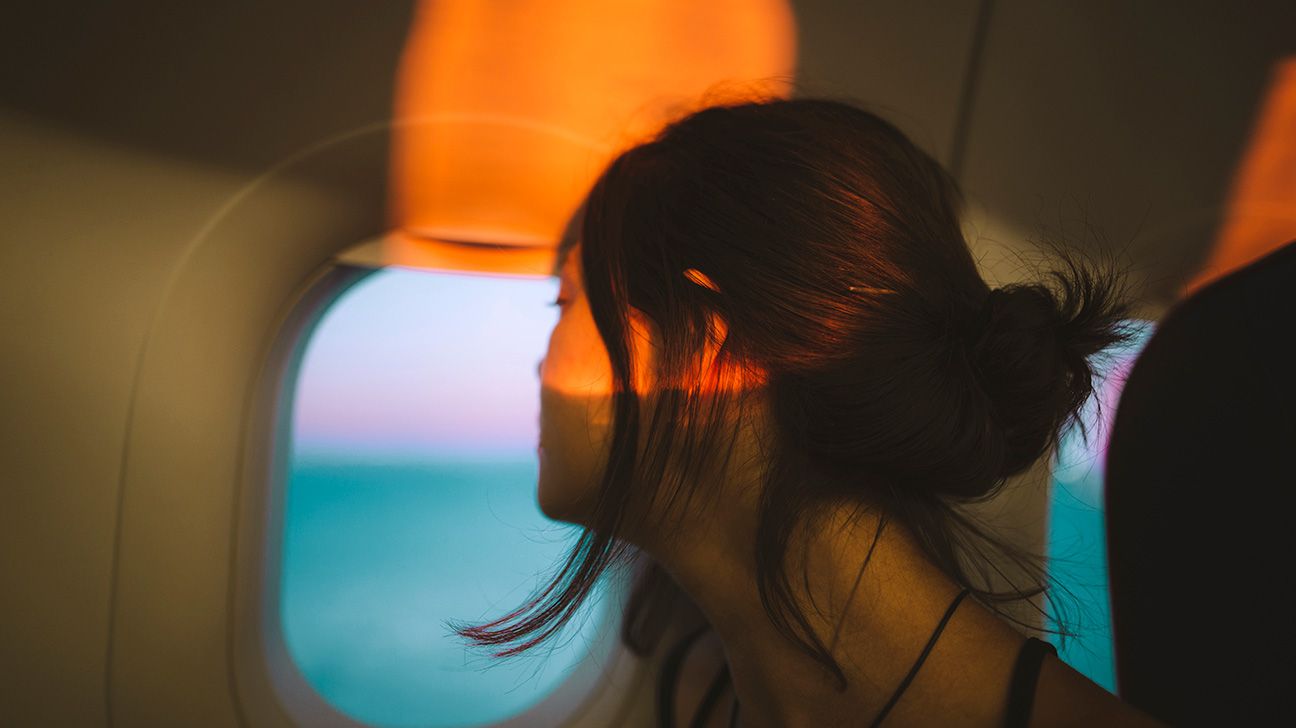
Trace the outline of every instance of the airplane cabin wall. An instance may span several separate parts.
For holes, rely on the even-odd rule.
[[[409,3],[368,4],[300,2],[213,4],[130,0],[116,3],[28,4],[10,10],[0,29],[0,351],[0,580],[0,725],[107,725],[110,709],[119,725],[235,725],[226,629],[233,500],[232,483],[207,481],[230,468],[238,449],[212,440],[190,411],[160,403],[168,418],[163,439],[139,445],[161,452],[173,439],[190,442],[183,476],[159,481],[152,492],[122,490],[140,464],[125,457],[141,361],[158,319],[193,302],[186,264],[201,264],[222,291],[210,311],[190,310],[187,334],[196,344],[219,342],[220,326],[250,295],[283,296],[239,261],[193,243],[226,204],[274,165],[323,140],[390,117],[390,81],[408,20]],[[336,145],[258,186],[252,196],[266,245],[277,244],[297,279],[332,253],[303,246],[345,246],[382,229],[385,148],[375,135],[366,144]],[[188,375],[188,386],[224,400],[235,415],[246,397],[236,388],[217,390],[217,362],[198,357],[182,363],[188,369],[145,373],[144,377]],[[179,535],[184,548],[150,549],[149,509]],[[263,329],[240,346],[261,346]],[[119,536],[127,558],[114,560]]]

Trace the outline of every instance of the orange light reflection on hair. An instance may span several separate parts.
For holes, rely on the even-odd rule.
[[[1183,292],[1185,296],[1216,279],[1261,257],[1296,237],[1296,55],[1279,61],[1275,66],[1264,102],[1243,159],[1236,172],[1222,224],[1209,257],[1201,272],[1186,285]]]
[[[671,119],[704,103],[790,94],[796,54],[794,20],[786,0],[516,0],[509,2],[423,1],[415,15],[397,77],[390,178],[391,233],[383,241],[382,258],[389,264],[547,276],[553,264],[552,252],[566,222],[613,154],[657,131]]]

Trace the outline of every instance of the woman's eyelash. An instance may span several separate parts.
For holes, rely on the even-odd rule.
[[[559,297],[547,305],[551,306],[560,307],[570,302],[568,301],[570,300]]]

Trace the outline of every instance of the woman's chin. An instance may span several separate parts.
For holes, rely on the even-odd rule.
[[[567,497],[546,478],[544,462],[542,456],[539,480],[537,487],[537,500],[541,512],[550,519],[579,525],[571,498]]]
[[[555,504],[541,493],[539,500],[540,509],[545,516],[551,520],[579,526],[584,526],[576,512],[565,504]]]
[[[580,526],[587,526],[597,487],[594,481],[598,470],[591,462],[593,455],[583,452],[573,452],[559,444],[538,447],[537,501],[541,511],[547,518]]]

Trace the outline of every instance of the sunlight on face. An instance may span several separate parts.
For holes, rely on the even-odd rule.
[[[581,524],[591,505],[598,478],[605,462],[611,435],[613,378],[610,361],[593,319],[584,290],[579,245],[571,249],[560,272],[559,318],[551,334],[548,349],[540,367],[541,390],[539,503],[544,513],[551,518]],[[631,354],[635,362],[637,390],[644,393],[650,389],[652,339],[642,318],[632,312]]]
[[[584,288],[584,278],[580,263],[580,244],[571,249],[560,271],[559,319],[551,334],[548,349],[540,368],[541,387],[539,504],[545,514],[555,519],[584,525],[598,485],[597,480],[605,465],[612,432],[613,375],[608,354],[594,322]],[[657,337],[654,325],[640,312],[631,308],[629,345],[635,373],[635,387],[643,408],[647,408],[655,386],[654,372]],[[727,390],[745,389],[763,385],[763,377],[749,372],[730,371],[713,383],[709,379],[700,387],[704,392],[716,387]],[[716,338],[700,354],[701,371],[709,371],[727,332],[723,320],[715,315],[710,322]],[[683,277],[699,286],[719,290],[705,274],[690,268]]]

